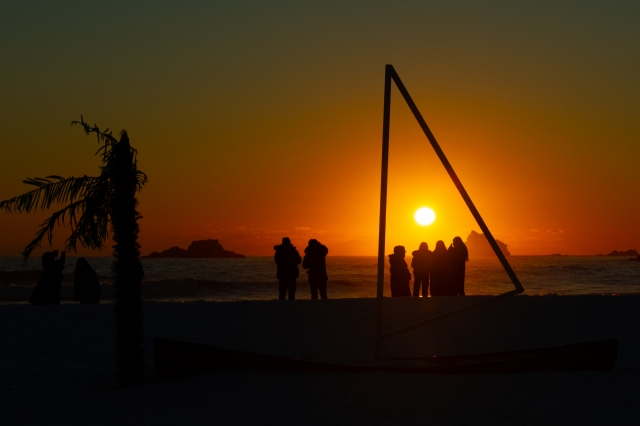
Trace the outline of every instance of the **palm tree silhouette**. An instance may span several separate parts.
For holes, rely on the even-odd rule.
[[[53,237],[53,231],[56,226],[69,226],[72,232],[66,242],[66,250],[76,250],[78,242],[85,248],[103,249],[109,236],[108,222],[111,222],[114,243],[114,263],[112,269],[114,273],[116,327],[119,376],[121,387],[127,387],[144,382],[141,284],[144,274],[139,258],[139,245],[137,241],[139,230],[137,220],[141,217],[136,210],[137,201],[135,197],[147,181],[146,175],[137,169],[136,149],[131,148],[127,132],[122,130],[119,142],[108,129],[102,131],[97,125],[89,126],[81,116],[81,121],[73,121],[71,125],[81,125],[87,135],[95,134],[101,146],[95,154],[103,157],[99,175],[94,177],[87,176],[66,178],[54,175],[43,178],[27,178],[23,183],[37,187],[19,196],[0,202],[0,208],[10,212],[26,213],[38,210],[47,210],[56,205],[65,205],[62,209],[56,211],[42,223],[35,237],[21,253],[26,261],[35,248],[39,247],[46,236],[51,245]]]

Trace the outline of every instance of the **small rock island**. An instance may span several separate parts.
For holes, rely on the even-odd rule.
[[[465,243],[468,249],[470,256],[484,257],[491,256],[495,256],[495,252],[494,252],[485,235],[472,230],[470,234],[469,234]],[[505,256],[510,256],[510,253],[507,248],[506,244],[498,240],[495,241]]]
[[[238,254],[232,251],[225,250],[217,239],[209,239],[203,240],[193,241],[186,250],[176,246],[170,248],[161,252],[153,252],[147,256],[142,256],[145,258],[245,258],[244,254]]]
[[[631,250],[624,251],[620,251],[614,250],[610,253],[605,256],[632,256],[636,257],[640,255],[639,254],[636,249],[629,249]]]

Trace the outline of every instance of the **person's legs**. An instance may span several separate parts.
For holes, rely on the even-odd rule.
[[[318,283],[319,292],[320,290],[321,299],[327,299],[327,281],[324,280]]]
[[[285,300],[288,286],[286,280],[282,279],[280,279],[279,282],[279,300]]]
[[[413,297],[419,297],[421,283],[422,281],[422,276],[419,274],[415,274],[414,272],[414,282],[413,293]]]
[[[291,300],[295,300],[296,284],[296,279],[294,278],[288,281],[288,299]]]
[[[424,298],[428,297],[428,293],[430,281],[430,275],[431,274],[427,273],[422,277],[422,294]]]
[[[311,292],[311,298],[313,299],[317,299],[318,297],[318,283],[314,281],[316,280],[310,279],[309,281]]]
[[[466,295],[465,294],[464,289],[464,269],[461,274],[458,270],[454,278],[455,282],[455,295],[462,296]]]

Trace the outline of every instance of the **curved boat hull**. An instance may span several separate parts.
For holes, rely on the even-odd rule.
[[[263,369],[300,372],[327,372],[356,373],[376,371],[383,371],[418,374],[485,374],[530,372],[544,370],[589,370],[612,371],[616,364],[618,340],[614,339],[527,350],[461,355],[390,359],[385,363],[376,363],[360,365],[352,365],[256,353],[222,348],[206,345],[161,338],[154,338],[154,358],[157,371],[165,379],[177,379],[220,370],[247,369]],[[414,365],[397,365],[408,361]]]

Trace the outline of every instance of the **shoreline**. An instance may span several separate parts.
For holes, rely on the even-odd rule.
[[[277,301],[278,295],[271,287],[270,290],[264,297],[246,298],[237,298],[232,296],[224,297],[170,296],[158,297],[143,297],[143,303],[228,303],[251,302],[260,302]],[[604,298],[617,297],[640,297],[640,292],[614,293],[578,293],[566,294],[558,293],[536,294],[527,294],[526,291],[513,297],[547,298],[560,297],[564,298],[583,297],[600,297]],[[9,305],[29,305],[28,296],[24,299],[23,294],[31,294],[33,287],[25,287],[20,288],[20,294],[10,298],[0,292],[0,306]],[[61,299],[60,305],[81,305],[71,297],[72,288]],[[468,300],[499,296],[501,294],[474,294],[459,297]],[[365,296],[355,296],[351,297],[329,297],[329,300],[349,300],[354,299],[359,300],[366,299],[375,300],[375,297]],[[115,298],[111,295],[100,299],[100,304],[114,304]],[[295,301],[311,301],[310,297],[305,293],[303,297],[297,297]],[[392,298],[389,296],[384,296],[384,300],[388,300],[405,299],[403,298]],[[434,298],[439,299],[450,296],[442,296]],[[273,287],[274,283],[264,283]],[[428,300],[434,299],[429,295]],[[90,306],[90,304],[83,304],[83,306]],[[418,299],[424,299],[421,295]],[[406,297],[412,300],[413,297]]]

